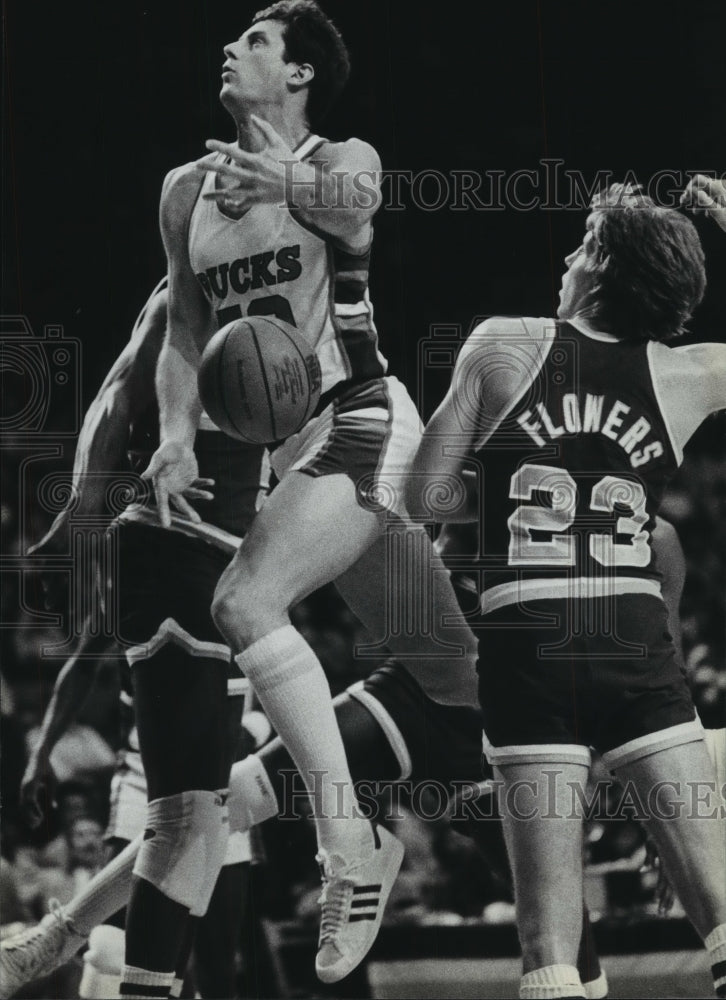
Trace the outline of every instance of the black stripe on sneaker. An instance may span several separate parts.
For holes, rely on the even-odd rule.
[[[161,985],[157,986],[146,984],[122,983],[119,991],[121,996],[152,998],[161,998],[164,1000],[169,996],[170,985]]]
[[[354,895],[365,893],[380,893],[382,889],[382,884],[371,884],[373,885],[358,886],[354,886],[353,891]]]
[[[351,908],[359,908],[370,907],[377,908],[379,900],[378,897],[374,899],[369,899],[352,900],[351,904]]]
[[[376,919],[376,913],[357,914],[353,913],[349,917],[349,922],[353,922],[365,920],[370,920],[372,921]]]
[[[726,960],[715,963],[711,968],[712,973],[714,981],[717,981],[725,977],[726,977]]]

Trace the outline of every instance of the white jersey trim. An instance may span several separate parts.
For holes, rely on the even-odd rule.
[[[360,315],[369,315],[371,311],[367,303],[363,300],[355,304],[339,303],[334,304],[334,315],[341,317],[354,317]]]
[[[347,411],[341,419],[346,419],[353,417],[382,421],[384,422],[388,420],[390,416],[389,412],[385,409],[381,407],[371,407],[362,409]],[[330,405],[334,405],[332,402]]]
[[[393,718],[387,710],[370,691],[365,690],[363,680],[348,688],[347,693],[365,707],[380,725],[398,762],[401,773],[398,780],[404,780],[410,777],[412,770],[412,761],[403,736]]]
[[[619,343],[621,339],[614,335],[603,331],[596,331],[587,326],[583,320],[573,319],[569,319],[564,321],[583,335],[593,340],[606,343]]]
[[[495,586],[482,592],[480,606],[483,614],[488,614],[504,606],[531,600],[554,598],[581,599],[599,598],[619,595],[640,593],[662,598],[661,586],[657,581],[644,578],[616,577],[606,578],[582,577],[569,578],[517,580]]]
[[[694,720],[667,728],[630,741],[602,755],[604,762],[611,770],[634,762],[657,752],[690,743],[705,740],[705,732],[700,719],[696,718]]]
[[[184,651],[193,656],[215,659],[229,662],[231,655],[230,649],[222,643],[207,642],[196,639],[185,630],[172,618],[167,618],[162,622],[154,636],[147,643],[129,647],[126,651],[126,659],[130,666],[151,657],[160,649],[168,643],[173,643],[181,647]]]
[[[647,346],[647,355],[652,384],[657,403],[666,429],[671,446],[679,466],[683,460],[683,450],[674,433],[664,402],[662,389],[658,380],[656,373],[656,367],[654,363],[654,352],[656,348],[656,342],[651,340]]]
[[[229,696],[238,696],[245,695],[249,692],[250,684],[247,678],[243,676],[238,676],[240,677],[228,678],[227,685],[227,692]]]
[[[315,134],[310,134],[293,152],[295,157],[301,160],[314,151],[314,149],[326,142],[327,140]]]
[[[202,409],[198,424],[198,430],[209,431],[216,431],[221,433],[220,429],[213,421],[206,411]]]
[[[496,747],[492,745],[484,731],[482,740],[484,754],[491,765],[499,765],[515,763],[524,763],[580,764],[589,768],[591,764],[591,750],[586,746],[574,744],[553,744],[515,745]]]

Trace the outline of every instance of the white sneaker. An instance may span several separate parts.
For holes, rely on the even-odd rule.
[[[403,844],[384,828],[373,825],[375,846],[372,855],[347,864],[339,855],[329,855],[322,849],[317,856],[323,881],[323,891],[319,901],[322,907],[319,947],[316,959],[316,974],[323,983],[337,982],[351,972],[369,951],[378,933],[386,903],[402,862],[404,851]]]
[[[5,1000],[12,996],[23,986],[50,973],[71,959],[86,942],[86,937],[76,932],[57,900],[50,900],[48,913],[38,925],[0,942],[0,999]]]

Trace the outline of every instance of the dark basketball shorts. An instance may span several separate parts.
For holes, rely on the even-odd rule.
[[[611,769],[660,750],[698,740],[704,736],[680,667],[668,628],[666,607],[660,598],[647,594],[623,594],[604,599],[537,599],[521,605],[507,605],[482,617],[473,625],[479,644],[479,692],[483,712],[486,754],[491,764],[523,761],[590,763],[590,746],[599,751]]]
[[[398,510],[402,508],[402,495],[405,474],[410,466],[420,441],[421,425],[417,410],[404,386],[395,377],[385,377],[349,387],[339,394],[299,432],[271,450],[270,465],[277,480],[281,481],[288,472],[297,471],[316,477],[341,473],[347,475],[356,486],[360,504],[374,510]]]
[[[230,652],[213,622],[210,609],[217,583],[239,543],[239,539],[220,529],[174,517],[172,529],[162,528],[152,510],[131,509],[116,520],[109,530],[114,541],[115,553],[107,597],[117,636],[131,666],[151,657],[167,643],[173,643],[192,656],[229,662]],[[246,682],[241,675],[236,679],[240,691],[230,689],[230,693],[243,693]]]
[[[374,717],[384,732],[399,763],[402,780],[409,779],[414,783],[432,781],[448,786],[453,782],[479,782],[482,777],[482,719],[478,708],[442,705],[430,699],[402,665],[391,661],[376,670],[365,680],[348,689],[349,695],[359,701]]]

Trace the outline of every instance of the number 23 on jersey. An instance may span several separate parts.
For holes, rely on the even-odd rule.
[[[510,535],[508,565],[571,566],[576,565],[576,539],[569,530],[575,522],[578,502],[578,488],[572,476],[566,470],[549,466],[525,464],[511,478],[510,499],[531,500],[535,492],[549,496],[550,506],[520,505],[507,520]],[[591,487],[589,510],[595,513],[618,514],[613,530],[606,532],[594,530],[587,532],[589,554],[596,562],[607,567],[646,567],[650,561],[649,533],[643,528],[648,519],[645,490],[639,482],[606,474]],[[616,537],[630,536],[626,540],[616,542]]]

